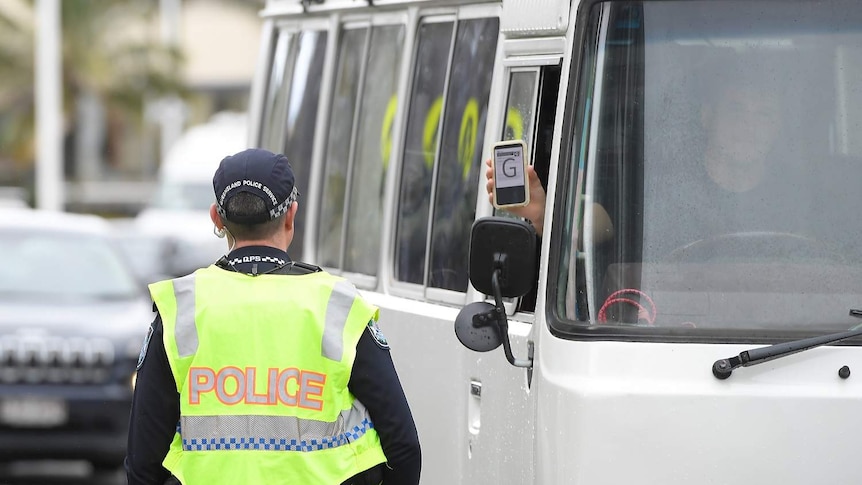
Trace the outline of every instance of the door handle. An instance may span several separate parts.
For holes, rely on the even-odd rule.
[[[481,425],[481,403],[482,385],[480,381],[471,379],[469,388],[468,405],[468,417],[467,415],[468,431],[473,435],[478,435]]]

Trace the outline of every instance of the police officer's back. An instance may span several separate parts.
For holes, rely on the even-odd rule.
[[[210,212],[217,234],[226,237],[232,250],[216,264],[181,278],[150,285],[158,313],[141,353],[131,419],[126,466],[129,484],[161,484],[172,475],[184,483],[296,483],[417,484],[421,462],[416,430],[385,341],[376,325],[377,308],[364,301],[349,282],[312,266],[290,261],[286,251],[293,236],[298,193],[286,157],[252,148],[224,159],[213,179],[216,201]]]

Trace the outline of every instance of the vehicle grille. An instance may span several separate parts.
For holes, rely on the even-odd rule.
[[[110,340],[102,338],[73,338],[0,335],[0,384],[21,383],[37,384],[42,383],[95,384],[102,383],[110,379],[115,356],[114,347]]]

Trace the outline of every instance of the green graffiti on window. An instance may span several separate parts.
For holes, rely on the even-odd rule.
[[[434,160],[439,140],[439,123],[443,106],[443,95],[437,97],[431,106],[426,116],[425,124],[423,134],[423,149],[426,167],[429,171],[433,168]]]
[[[504,137],[510,140],[519,140],[523,139],[523,118],[519,110],[513,107],[509,107],[507,111],[506,123]]]
[[[458,151],[458,159],[461,164],[462,170],[462,178],[465,182],[469,175],[470,170],[476,151],[479,117],[479,106],[476,98],[470,98],[465,107],[462,116],[461,124],[459,132]]]
[[[388,164],[390,159],[392,144],[392,130],[397,108],[397,95],[393,94],[390,98],[383,118],[380,143],[383,166],[385,172],[388,168]]]

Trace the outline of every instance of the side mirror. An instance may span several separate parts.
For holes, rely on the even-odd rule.
[[[465,306],[458,314],[455,321],[455,333],[461,343],[469,349],[478,352],[485,352],[493,350],[499,347],[503,343],[497,325],[484,324],[485,322],[478,326],[474,324],[476,318],[482,318],[482,316],[490,314],[496,310],[495,306],[486,302],[474,302]]]
[[[471,283],[479,291],[488,295],[494,295],[492,280],[493,273],[499,270],[500,290],[502,297],[518,297],[528,294],[533,285],[536,261],[536,233],[532,225],[519,219],[500,217],[487,217],[474,221],[471,232],[468,273]]]
[[[480,292],[494,296],[495,304],[476,302],[468,304],[459,312],[455,322],[455,333],[460,342],[473,351],[486,352],[503,345],[507,360],[516,367],[532,368],[532,354],[526,360],[516,359],[512,353],[508,335],[508,322],[502,298],[524,296],[532,288],[535,271],[536,243],[536,233],[532,226],[520,220],[500,217],[490,217],[477,220],[472,226],[468,270],[471,283]]]

